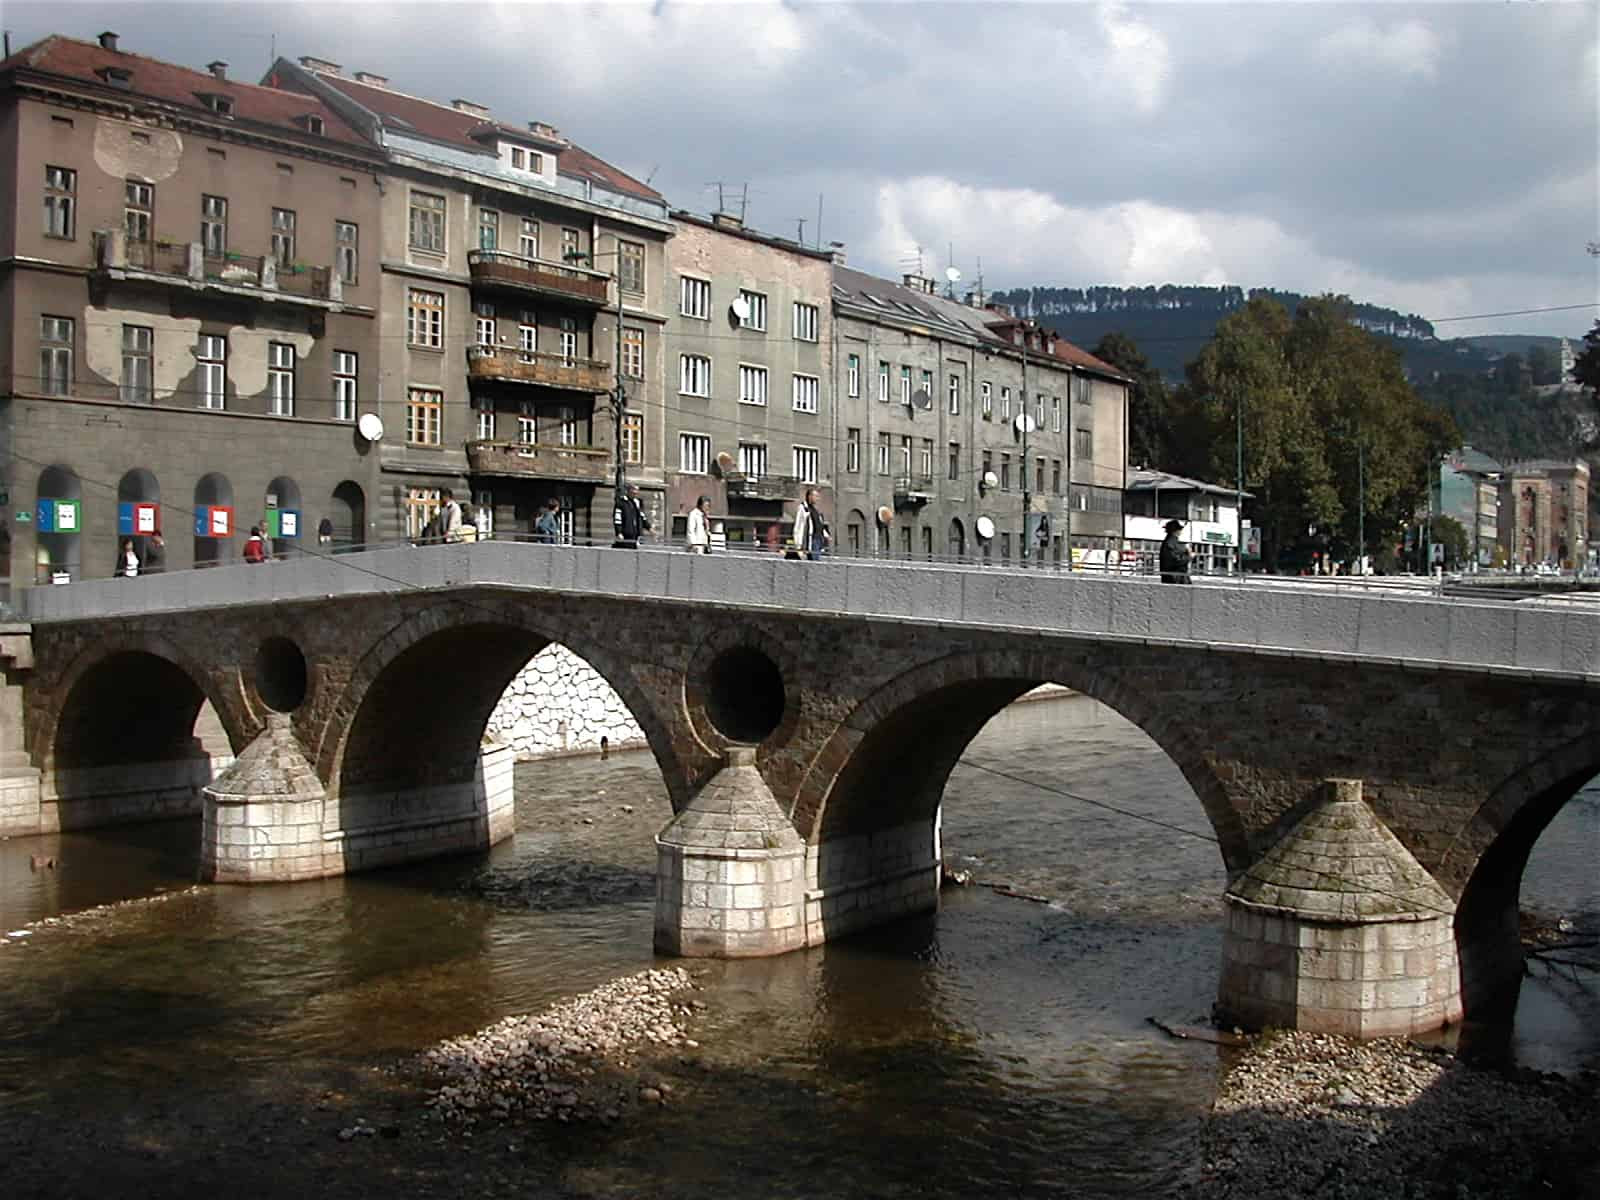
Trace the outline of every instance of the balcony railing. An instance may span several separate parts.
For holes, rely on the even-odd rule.
[[[564,299],[595,307],[604,307],[608,304],[609,275],[589,269],[497,251],[473,250],[467,255],[473,285],[501,287]]]
[[[897,506],[919,506],[927,503],[934,497],[934,477],[930,474],[910,474],[897,477],[894,486],[894,498]]]
[[[602,361],[554,354],[480,345],[470,347],[468,353],[468,374],[470,380],[507,382],[550,387],[593,394],[608,392],[615,385],[610,363]]]
[[[779,501],[800,497],[803,485],[796,477],[781,475],[753,474],[731,471],[723,474],[727,493],[731,497],[754,500]]]
[[[227,252],[220,254],[205,253],[200,243],[165,240],[129,241],[124,230],[114,229],[94,232],[95,271],[111,277],[148,279],[198,290],[210,288],[224,290],[236,295],[256,295],[264,299],[284,299],[326,307],[343,304],[343,282],[330,267],[277,263],[276,258]]]
[[[609,480],[609,452],[601,447],[489,441],[468,441],[465,446],[471,473],[476,475],[550,479],[601,484]]]

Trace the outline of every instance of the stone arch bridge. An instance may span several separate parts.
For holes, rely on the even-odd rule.
[[[582,656],[619,692],[646,734],[677,814],[658,840],[657,944],[669,953],[775,954],[938,905],[940,801],[948,773],[992,715],[1038,683],[1060,683],[1105,703],[1145,731],[1179,766],[1206,811],[1230,877],[1220,1005],[1238,1020],[1360,1033],[1409,1032],[1500,1010],[1521,976],[1516,920],[1520,872],[1541,829],[1600,765],[1600,620],[1573,607],[1445,601],[1425,593],[1234,581],[1183,586],[1036,572],[487,543],[393,550],[37,589],[27,595],[32,667],[12,652],[9,680],[21,696],[22,747],[39,780],[32,810],[12,794],[1,814],[13,834],[156,814],[204,795],[204,873],[220,881],[307,879],[489,844],[512,832],[509,752],[483,744],[485,721],[505,685],[534,652],[555,640]],[[193,739],[195,716],[209,699],[238,758],[215,782]]]

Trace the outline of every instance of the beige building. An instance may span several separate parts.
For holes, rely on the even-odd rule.
[[[1581,461],[1531,460],[1507,465],[1500,478],[1500,540],[1511,566],[1537,566],[1543,564],[1570,567],[1587,566],[1589,557],[1587,530],[1589,466]]]
[[[288,554],[327,521],[337,542],[367,541],[378,457],[354,426],[377,399],[380,156],[359,132],[319,99],[231,80],[222,61],[202,73],[129,53],[109,31],[90,43],[52,35],[0,63],[0,174],[5,180],[0,218],[0,419],[7,452],[0,516],[0,575],[7,587],[112,574],[119,535],[133,535],[142,554],[154,529],[163,530],[168,569],[235,559],[249,526],[260,522]]]
[[[662,392],[670,398],[663,420],[669,458],[667,497],[669,526],[681,538],[687,514],[702,494],[710,499],[713,526],[734,546],[762,543],[776,526],[787,538],[796,505],[807,487],[819,488],[824,512],[832,514],[833,449],[837,420],[831,378],[831,254],[746,229],[729,213],[707,218],[676,211],[677,232],[667,246],[670,315],[665,330],[668,346]]]
[[[276,63],[269,80],[320,98],[385,154],[381,261],[383,447],[383,528],[387,537],[416,536],[437,507],[442,488],[472,501],[482,527],[501,535],[528,533],[545,500],[557,498],[569,537],[608,539],[619,434],[628,477],[644,488],[646,508],[659,514],[663,481],[662,310],[665,241],[672,231],[666,204],[654,190],[594,157],[543,121],[507,124],[466,98],[440,103],[406,94],[370,71],[347,75],[337,63],[304,58]],[[619,357],[627,403],[619,426],[611,401]]]

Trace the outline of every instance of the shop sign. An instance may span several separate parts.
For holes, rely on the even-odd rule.
[[[81,527],[81,516],[80,501],[68,499],[41,499],[37,501],[37,528],[39,532],[52,533],[75,534],[79,532]]]

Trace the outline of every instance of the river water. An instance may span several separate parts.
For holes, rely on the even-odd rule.
[[[1161,1036],[1145,1018],[1189,1023],[1209,1012],[1216,982],[1223,869],[1200,806],[1172,763],[1138,730],[1088,700],[1069,698],[1013,704],[977,737],[947,789],[943,825],[947,861],[1049,903],[1006,897],[984,886],[946,890],[940,914],[774,960],[703,963],[697,1079],[687,1099],[563,1152],[564,1195],[700,1197],[734,1184],[762,1196],[1162,1196],[1187,1165],[1188,1133],[1211,1100],[1227,1050]],[[0,843],[0,934],[48,917],[143,896],[170,899],[111,907],[0,945],[0,1121],[108,1107],[161,1108],[204,1077],[241,1102],[263,1081],[389,1062],[512,1013],[531,1011],[652,963],[653,835],[670,817],[664,786],[647,752],[520,765],[517,837],[487,853],[342,879],[287,886],[194,888],[198,822],[185,821]],[[1600,928],[1600,788],[1572,802],[1540,841],[1524,882],[1524,904]],[[1513,1045],[1521,1061],[1548,1070],[1600,1065],[1600,1001],[1586,984],[1541,974],[1526,983]],[[1084,804],[1065,792],[1148,815],[1196,837]],[[30,854],[56,854],[57,869],[31,871]]]

